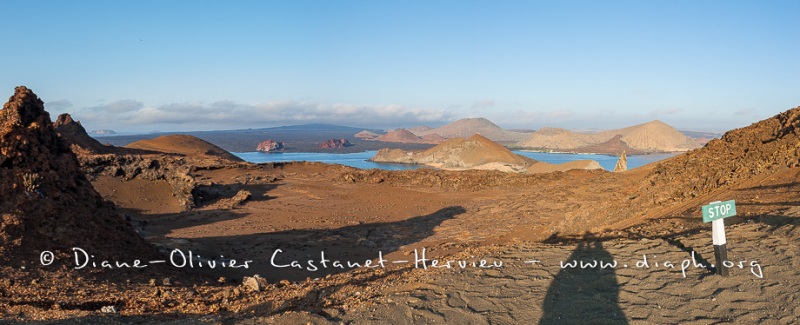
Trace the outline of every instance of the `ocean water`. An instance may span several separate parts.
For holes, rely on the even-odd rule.
[[[389,170],[409,170],[430,167],[418,165],[379,163],[371,162],[366,160],[376,155],[376,151],[364,151],[366,152],[337,154],[327,153],[274,153],[252,152],[234,152],[233,154],[248,162],[254,163],[277,162],[305,161],[344,165],[362,169],[370,169],[375,168]],[[550,153],[523,151],[513,151],[516,153],[540,161],[551,163],[562,163],[577,160],[594,160],[607,170],[613,170],[618,157],[614,156],[593,154],[578,154]],[[671,157],[676,154],[652,154],[650,155],[640,155],[628,156],[628,168],[630,169]]]
[[[233,152],[233,154],[248,162],[254,163],[277,162],[305,161],[312,162],[320,162],[330,164],[339,164],[353,167],[361,169],[371,169],[375,168],[389,170],[410,170],[422,168],[431,168],[429,167],[420,165],[381,163],[374,163],[367,160],[373,157],[378,152],[373,150],[364,152],[335,154],[327,153],[308,153],[304,152],[294,153],[274,153],[252,152]]]

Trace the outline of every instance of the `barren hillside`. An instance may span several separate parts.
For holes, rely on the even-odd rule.
[[[435,133],[445,138],[468,138],[475,134],[479,134],[495,142],[517,142],[527,138],[527,134],[504,130],[490,121],[484,118],[464,118],[438,128],[432,129],[425,131],[416,131],[417,135],[423,136]]]
[[[653,121],[642,124],[625,128],[595,133],[580,133],[563,129],[549,128],[544,128],[532,134],[525,140],[518,143],[519,146],[534,149],[573,152],[619,154],[623,151],[630,153],[681,152],[700,147],[698,143],[670,126],[660,121]]]
[[[136,141],[124,147],[128,148],[157,151],[167,153],[172,153],[190,156],[202,156],[217,157],[233,161],[242,161],[241,159],[222,149],[217,146],[196,137],[188,135],[167,135],[153,139]]]

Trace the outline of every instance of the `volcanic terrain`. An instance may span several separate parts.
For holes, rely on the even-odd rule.
[[[74,154],[70,147],[81,146],[57,134],[40,100],[28,88],[19,87],[0,113],[0,180],[2,188],[2,280],[0,284],[0,321],[9,323],[43,320],[71,323],[348,323],[718,323],[722,322],[791,324],[800,321],[800,260],[797,255],[800,232],[800,107],[724,135],[721,139],[661,162],[622,172],[592,170],[523,174],[486,170],[363,170],[319,163],[253,164],[235,161],[207,144],[178,137],[166,137],[145,148],[159,153],[94,154],[88,150]],[[726,199],[736,199],[739,216],[727,219],[729,257],[737,262],[729,277],[713,275],[710,225],[700,222],[700,205]],[[194,257],[193,266],[134,269],[74,269],[68,253],[76,245],[92,251],[97,260],[171,259],[180,253]],[[619,261],[616,268],[564,268],[564,261]],[[51,250],[59,252],[53,264],[43,265],[40,253]],[[477,166],[493,162],[478,156],[458,155]],[[484,145],[498,145],[470,133],[471,140]],[[248,267],[225,267],[234,259]],[[451,151],[435,155],[447,158]],[[520,158],[520,165],[533,163]]]

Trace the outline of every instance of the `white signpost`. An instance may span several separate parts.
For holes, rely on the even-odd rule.
[[[728,276],[728,269],[725,265],[727,258],[726,239],[724,225],[724,218],[730,217],[736,215],[736,208],[734,199],[725,202],[719,201],[712,202],[708,205],[702,206],[703,222],[712,222],[712,241],[715,249],[716,271],[717,275]]]

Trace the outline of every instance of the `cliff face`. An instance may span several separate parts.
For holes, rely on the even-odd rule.
[[[0,260],[19,259],[35,255],[37,259],[40,251],[48,250],[64,255],[71,251],[71,247],[81,247],[105,258],[141,257],[156,256],[156,251],[135,233],[128,223],[115,210],[111,204],[103,200],[86,178],[80,168],[76,157],[66,142],[59,137],[41,100],[30,90],[22,86],[17,88],[0,113],[0,216]],[[65,118],[63,123],[69,125]]]

